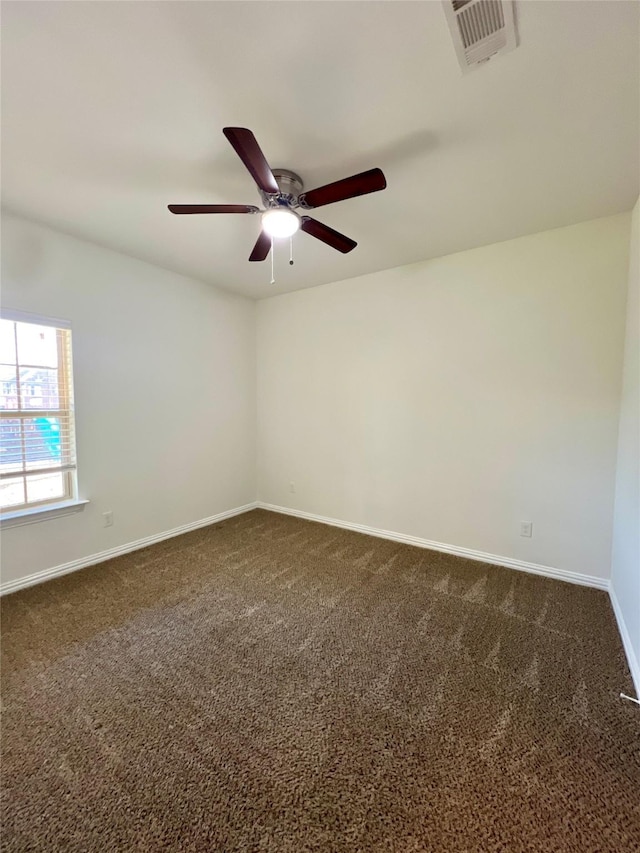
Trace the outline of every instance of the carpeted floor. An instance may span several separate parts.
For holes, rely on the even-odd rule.
[[[617,696],[632,689],[607,594],[258,510],[3,598],[3,851],[275,851],[483,853],[633,851],[640,850],[640,709]]]

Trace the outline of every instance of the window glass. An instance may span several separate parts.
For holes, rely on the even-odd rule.
[[[0,509],[11,512],[75,497],[75,447],[71,357],[71,333],[69,329],[3,318],[0,322]]]

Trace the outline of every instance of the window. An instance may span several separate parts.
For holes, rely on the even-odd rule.
[[[76,499],[76,471],[71,346],[71,331],[63,321],[4,312],[0,321],[0,508],[4,514],[18,512]]]

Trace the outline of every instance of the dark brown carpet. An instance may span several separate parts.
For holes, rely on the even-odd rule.
[[[3,599],[3,851],[327,851],[468,852],[632,851],[640,849],[640,712],[617,695],[632,688],[606,593],[426,551],[261,511],[255,511]]]

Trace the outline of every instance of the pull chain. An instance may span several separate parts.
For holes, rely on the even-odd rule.
[[[289,264],[293,266],[294,261],[293,260],[293,247],[292,236],[290,236],[290,255]]]
[[[271,279],[270,284],[275,284],[274,269],[274,240],[272,235],[271,240]]]

